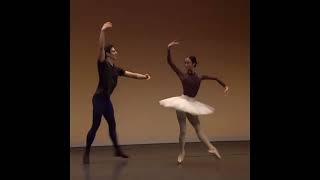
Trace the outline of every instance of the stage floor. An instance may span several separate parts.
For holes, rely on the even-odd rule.
[[[70,153],[70,179],[73,180],[250,180],[250,141],[243,141],[239,142],[213,142],[218,149],[222,157],[221,161],[213,156],[208,154],[205,145],[201,143],[186,143],[186,156],[182,165],[177,165],[177,158],[179,151],[179,144],[164,144],[142,145],[136,145],[122,146],[123,150],[131,157],[128,159],[122,159],[117,157],[113,157],[113,151],[112,147],[93,147],[91,151],[91,163],[88,165],[82,165],[83,148],[71,148]]]

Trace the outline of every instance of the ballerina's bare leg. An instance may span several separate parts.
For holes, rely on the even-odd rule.
[[[176,111],[177,117],[179,124],[180,130],[179,139],[180,149],[180,153],[178,157],[178,163],[182,163],[183,159],[184,161],[185,151],[185,145],[186,129],[186,113],[181,111]]]
[[[208,148],[208,153],[216,155],[220,160],[221,158],[221,157],[216,147],[214,147],[208,139],[204,132],[203,131],[200,127],[200,122],[198,116],[192,115],[188,113],[186,113],[187,118],[194,128],[198,137]]]

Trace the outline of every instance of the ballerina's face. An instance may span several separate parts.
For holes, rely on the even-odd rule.
[[[184,64],[187,71],[193,71],[195,67],[190,58],[188,56],[186,59],[185,57]]]

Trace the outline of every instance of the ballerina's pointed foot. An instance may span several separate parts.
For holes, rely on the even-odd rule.
[[[181,164],[183,161],[185,156],[185,152],[181,152],[183,153],[180,153],[177,160],[178,164]]]
[[[221,158],[221,156],[216,148],[212,149],[209,149],[208,152],[209,154],[216,155],[220,160]]]

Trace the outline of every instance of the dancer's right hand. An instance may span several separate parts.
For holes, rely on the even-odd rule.
[[[169,48],[175,45],[178,45],[179,43],[179,42],[175,40],[173,41],[168,44],[168,48]]]
[[[112,23],[111,22],[108,22],[104,23],[101,29],[103,31],[107,29],[107,28],[111,28],[112,27]]]

